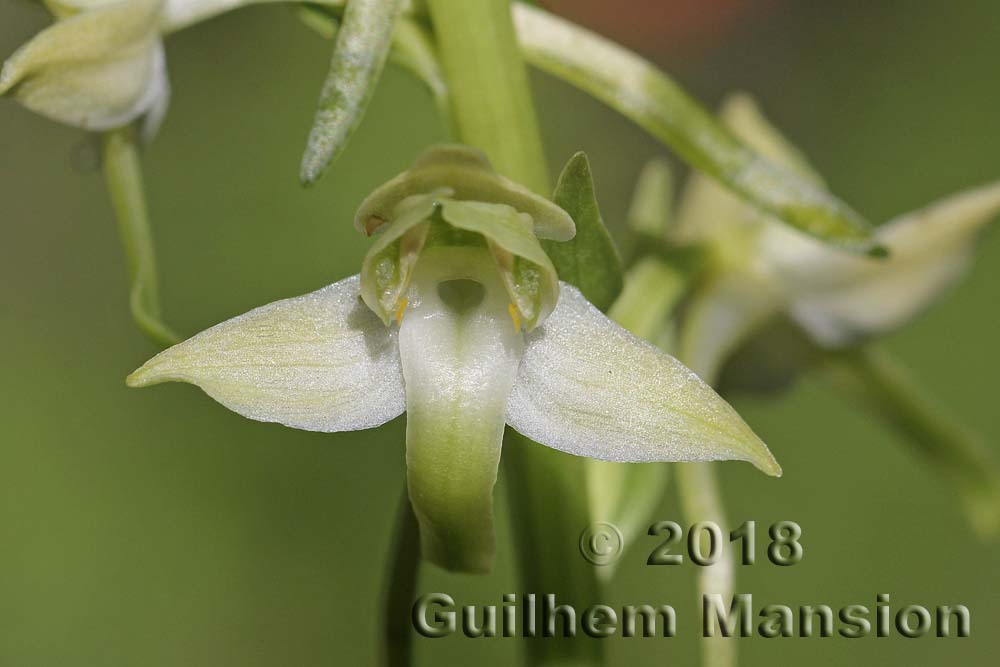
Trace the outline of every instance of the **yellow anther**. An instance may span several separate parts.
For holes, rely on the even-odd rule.
[[[395,317],[398,326],[400,325],[407,303],[408,302],[406,296],[400,299],[400,304],[397,310]]]
[[[516,308],[513,303],[508,303],[508,311],[510,315],[514,325],[515,331],[520,331],[521,325],[520,317]]]

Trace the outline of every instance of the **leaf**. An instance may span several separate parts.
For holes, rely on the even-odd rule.
[[[664,73],[637,55],[595,34],[538,9],[515,2],[514,18],[521,47],[527,61],[545,71],[564,80],[605,103],[640,126],[673,150],[689,164],[705,173],[764,212],[773,214],[786,223],[824,241],[858,252],[874,252],[871,224],[822,187],[775,165],[746,146]]]
[[[555,266],[561,280],[576,286],[588,300],[602,311],[607,311],[623,288],[623,268],[621,258],[602,219],[596,199],[591,171],[586,155],[579,151],[568,161],[559,178],[552,200],[572,217],[576,225],[576,235],[571,240],[561,243],[542,241],[544,248]]]
[[[555,306],[559,291],[558,273],[532,231],[532,219],[508,205],[440,199],[441,217],[453,227],[481,235],[485,239],[510,299],[510,304],[517,314],[514,327],[528,332],[550,315]]]
[[[336,41],[328,75],[321,91],[319,105],[303,158],[300,177],[304,184],[314,183],[326,168],[343,150],[362,118],[373,93],[389,52],[396,21],[402,9],[402,0],[351,0],[345,10],[342,25],[336,36]]]

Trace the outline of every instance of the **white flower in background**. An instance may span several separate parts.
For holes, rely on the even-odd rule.
[[[159,31],[164,0],[59,0],[46,3],[58,20],[40,33],[6,60],[0,75],[0,94],[11,92],[25,107],[57,121],[91,130],[106,130],[121,126],[146,115],[148,126],[154,130],[167,107],[169,91],[164,54]]]
[[[694,461],[729,459],[749,461],[768,474],[781,473],[769,451],[728,404],[680,362],[623,330],[586,301],[577,289],[560,282],[535,236],[565,241],[574,235],[574,223],[562,209],[495,174],[483,155],[462,146],[429,150],[410,170],[379,189],[361,205],[355,221],[361,231],[380,234],[364,260],[361,273],[313,293],[267,305],[213,327],[161,353],[129,377],[130,386],[140,387],[171,380],[193,383],[227,407],[247,417],[313,431],[340,431],[373,428],[407,412],[407,459],[409,494],[421,526],[424,557],[452,570],[489,570],[493,557],[492,499],[505,423],[540,443],[572,454],[614,461]]]
[[[256,0],[47,0],[45,4],[56,18],[56,22],[24,45],[6,61],[0,74],[0,94],[11,93],[27,108],[57,121],[90,130],[101,131],[120,127],[140,118],[145,118],[145,134],[152,135],[161,122],[169,102],[169,85],[162,41],[163,35],[243,5],[251,4]]]
[[[772,316],[782,312],[790,316],[821,346],[833,348],[849,345],[865,337],[884,333],[904,324],[938,298],[968,267],[977,238],[1000,210],[1000,182],[961,192],[917,211],[892,219],[878,228],[874,239],[888,249],[888,258],[858,256],[834,248],[761,215],[707,179],[696,174],[684,194],[675,235],[680,242],[707,244],[713,256],[714,273],[693,298],[681,335],[681,357],[706,379],[714,378],[723,362],[755,328]],[[728,99],[721,113],[722,120],[742,139],[765,156],[818,182],[819,178],[801,155],[768,124],[750,98],[741,94]]]

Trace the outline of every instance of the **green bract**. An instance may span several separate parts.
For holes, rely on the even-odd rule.
[[[588,300],[604,312],[621,292],[623,279],[622,260],[601,217],[589,164],[585,153],[579,152],[571,158],[562,171],[553,196],[553,201],[569,213],[577,224],[577,232],[573,239],[565,243],[543,242],[543,246],[551,257],[562,279],[578,287]]]

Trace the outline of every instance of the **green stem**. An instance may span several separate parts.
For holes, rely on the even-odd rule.
[[[646,256],[642,258],[627,272],[622,291],[608,312],[609,317],[637,336],[654,342],[662,330],[668,326],[672,313],[685,294],[690,283],[690,272],[681,267],[658,258]]]
[[[410,609],[414,602],[420,559],[420,540],[418,524],[407,492],[404,488],[399,506],[391,551],[393,555],[384,598],[384,642],[381,663],[384,667],[408,667],[412,662],[412,627],[410,617]]]
[[[456,134],[454,121],[451,116],[451,106],[446,82],[436,55],[436,48],[428,28],[407,15],[403,15],[397,20],[388,59],[392,63],[405,69],[423,83],[432,97],[447,131],[450,137]],[[325,39],[333,40],[340,28],[340,19],[321,6],[304,4],[298,8],[298,15],[304,24]]]
[[[728,522],[717,476],[717,463],[685,463],[677,465],[676,479],[682,512],[688,525],[705,521],[712,522],[721,527],[724,535],[728,534]],[[699,612],[705,596],[709,594],[718,594],[725,600],[731,599],[735,590],[735,563],[731,550],[723,549],[721,557],[713,565],[701,568],[698,573],[697,583]],[[734,638],[718,637],[701,638],[701,667],[735,667],[738,661],[737,648]],[[714,386],[718,379],[714,372],[692,365],[691,361],[680,358],[706,382]]]
[[[890,424],[938,471],[948,477],[957,488],[974,529],[982,536],[994,536],[1000,529],[1000,470],[982,439],[947,411],[914,380],[906,370],[883,352],[871,347],[828,355],[825,359],[825,366],[834,385],[849,394],[862,407]]]
[[[684,463],[676,465],[676,479],[682,512],[688,525],[704,521],[710,521],[721,527],[726,535],[728,523],[718,482],[714,463]],[[697,577],[699,613],[703,598],[708,594],[720,594],[723,600],[731,599],[734,591],[735,565],[731,550],[724,548],[718,561],[712,565],[700,568]],[[701,639],[702,667],[734,667],[737,663],[737,652],[734,638],[719,637]]]
[[[503,460],[506,472],[507,494],[521,581],[521,590],[539,594],[552,593],[559,604],[568,604],[579,610],[603,601],[596,571],[579,553],[580,532],[591,524],[586,485],[586,459],[576,458],[541,445],[508,428],[505,436]],[[603,664],[603,645],[600,641],[581,636],[569,639],[558,637],[528,639],[525,666],[572,665],[582,667],[594,667]]]
[[[119,234],[126,258],[131,287],[129,300],[132,316],[139,329],[156,345],[166,347],[179,342],[180,338],[162,322],[158,293],[158,282],[154,247],[144,193],[141,168],[133,131],[129,128],[106,132],[103,142],[103,167],[106,184],[117,222]]]
[[[668,162],[654,157],[646,163],[640,173],[627,216],[627,223],[632,232],[652,238],[666,238],[673,223],[674,197],[673,173]]]
[[[485,151],[500,172],[544,195],[551,188],[526,72],[515,38],[508,0],[429,0],[428,4],[439,47],[440,56],[448,84],[460,139]],[[524,591],[555,594],[558,600],[581,608],[601,600],[595,570],[576,551],[579,533],[587,524],[586,496],[582,485],[585,475],[583,460],[551,450],[507,430],[503,460],[507,471],[508,493]],[[573,640],[546,639],[528,642],[528,664],[601,664],[601,645],[596,641],[577,638]]]
[[[486,152],[499,172],[545,196],[552,191],[525,67],[518,48],[507,0],[428,0],[429,7],[444,71],[449,83],[458,133],[463,142],[478,147]]]

